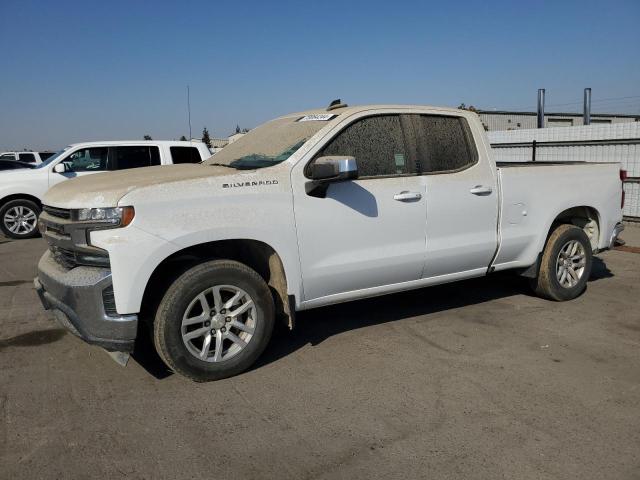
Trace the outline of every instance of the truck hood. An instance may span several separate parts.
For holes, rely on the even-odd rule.
[[[237,171],[224,167],[201,164],[184,164],[182,165],[166,165],[100,173],[92,174],[79,177],[63,182],[51,188],[44,197],[44,204],[62,208],[110,207],[117,206],[119,200],[128,193],[136,189],[153,185],[178,182],[201,178],[216,177],[237,174]]]

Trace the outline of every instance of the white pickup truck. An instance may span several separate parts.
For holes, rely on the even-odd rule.
[[[120,170],[155,165],[167,165],[175,163],[198,163],[212,155],[204,143],[197,142],[163,141],[108,141],[72,144],[31,169],[19,169],[3,171],[0,177],[0,230],[8,237],[18,239],[30,238],[37,235],[37,219],[41,210],[41,202],[45,193],[50,187],[68,179],[105,171]],[[32,154],[38,152],[25,152]]]
[[[611,247],[622,228],[622,186],[618,164],[554,163],[496,165],[479,118],[471,112],[422,106],[338,106],[287,115],[254,129],[200,165],[150,168],[76,179],[54,187],[46,194],[39,226],[50,247],[41,259],[35,285],[45,308],[52,310],[61,323],[88,343],[104,347],[125,364],[143,324],[150,326],[158,353],[172,370],[197,381],[220,379],[243,371],[257,359],[269,342],[276,319],[293,325],[295,311],[484,275],[509,268],[529,277],[536,293],[552,300],[569,300],[584,292],[594,254]]]

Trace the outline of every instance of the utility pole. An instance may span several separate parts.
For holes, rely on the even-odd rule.
[[[189,136],[189,141],[191,141],[192,137],[191,121],[190,106],[190,88],[188,84],[187,87],[187,102],[188,116]]]

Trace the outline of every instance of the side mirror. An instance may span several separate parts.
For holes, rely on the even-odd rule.
[[[64,162],[60,162],[53,167],[53,171],[56,173],[62,174],[71,171],[70,167]]]
[[[311,179],[319,181],[343,181],[357,178],[358,174],[358,169],[356,159],[350,156],[323,156],[315,160],[311,167]]]
[[[350,180],[358,178],[358,169],[356,159],[351,156],[324,156],[316,159],[311,166],[310,173],[311,181],[307,182],[305,186],[305,190],[308,195],[320,198],[325,198],[328,187],[330,183]]]

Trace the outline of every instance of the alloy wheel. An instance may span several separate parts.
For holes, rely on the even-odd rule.
[[[35,212],[27,206],[18,205],[10,208],[5,212],[3,220],[5,227],[11,232],[18,235],[26,235],[31,233],[35,230],[37,223],[37,216]]]
[[[189,352],[198,359],[207,362],[218,362],[227,360],[239,354],[250,342],[255,332],[257,315],[255,303],[248,293],[238,287],[231,285],[218,285],[207,289],[196,296],[189,304],[184,313],[181,325],[181,333],[183,342]]]
[[[561,248],[557,258],[556,267],[556,271],[557,279],[561,286],[565,288],[571,288],[578,284],[584,273],[586,262],[586,254],[583,246],[578,240],[570,240]]]

